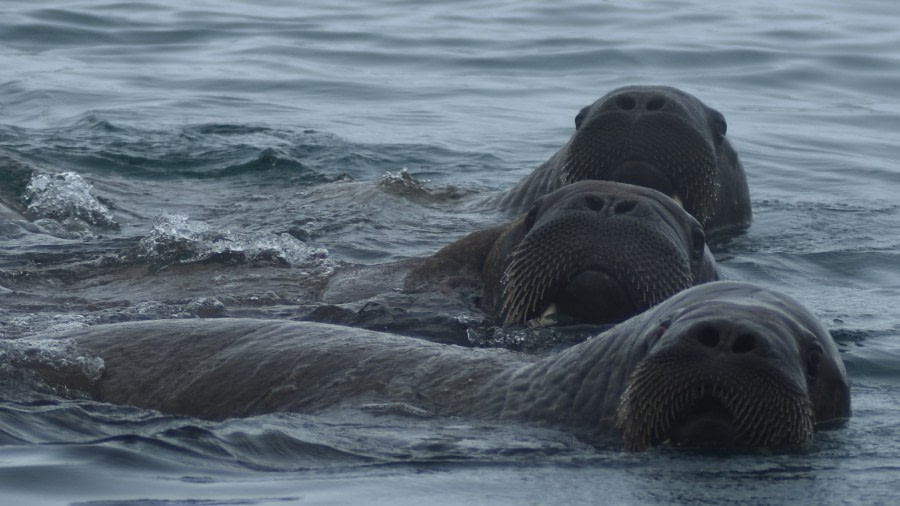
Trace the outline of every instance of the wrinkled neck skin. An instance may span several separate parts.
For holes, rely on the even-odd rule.
[[[517,355],[500,350],[472,354],[470,349],[388,334],[319,323],[238,319],[133,322],[81,329],[64,335],[73,339],[84,352],[104,359],[105,373],[90,392],[97,400],[158,410],[167,413],[215,419],[250,416],[279,411],[309,412],[362,399],[410,403],[439,412],[467,404],[474,387],[492,379],[498,372],[523,362]]]
[[[614,431],[615,417],[621,396],[633,371],[646,354],[645,341],[637,336],[649,325],[652,318],[645,313],[602,334],[535,363],[503,371],[476,393],[477,403],[471,404],[478,409],[462,409],[476,415],[490,415],[571,427],[595,436],[609,435]]]
[[[593,432],[611,429],[619,395],[640,353],[640,340],[627,338],[637,327],[634,322],[557,354],[546,358],[499,349],[473,349],[432,343],[405,337],[317,323],[231,319],[135,322],[80,329],[66,334],[85,352],[105,360],[104,376],[89,390],[97,400],[158,410],[165,413],[219,419],[257,415],[277,411],[310,412],[338,405],[356,405],[367,400],[409,403],[435,413],[538,421],[555,425],[589,428]]]

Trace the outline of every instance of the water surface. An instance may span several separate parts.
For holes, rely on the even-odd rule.
[[[617,86],[646,83],[679,86],[726,114],[729,134],[747,169],[756,220],[749,232],[715,247],[725,277],[764,284],[800,298],[826,323],[840,345],[853,386],[854,417],[845,429],[820,433],[812,446],[795,451],[713,455],[668,448],[632,455],[549,429],[466,420],[422,419],[396,414],[336,410],[318,415],[279,414],[216,423],[28,391],[14,371],[0,369],[0,496],[9,504],[107,504],[136,503],[247,504],[446,503],[499,504],[596,503],[859,504],[892,503],[900,459],[900,348],[900,210],[897,205],[900,116],[900,35],[896,8],[888,2],[756,1],[722,5],[682,0],[651,2],[303,2],[138,2],[10,0],[0,13],[0,219],[0,338],[15,339],[105,322],[141,319],[244,316],[294,319],[306,313],[311,287],[344,263],[367,265],[422,256],[498,217],[455,205],[509,187],[556,151],[571,135],[576,111]],[[403,184],[402,169],[422,184],[425,201],[371,191],[381,182]]]

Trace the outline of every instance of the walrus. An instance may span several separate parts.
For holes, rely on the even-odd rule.
[[[849,384],[837,347],[825,328],[806,308],[789,296],[745,282],[719,281],[690,288],[605,333],[546,357],[503,349],[465,348],[395,335],[313,322],[237,319],[143,321],[86,327],[56,335],[85,362],[103,362],[103,372],[88,378],[63,377],[52,367],[41,368],[71,390],[76,385],[99,401],[154,409],[165,413],[219,419],[285,411],[312,413],[336,405],[352,408],[368,403],[397,403],[431,415],[515,420],[552,426],[591,437],[619,439],[626,451],[641,451],[667,442],[732,447],[775,447],[800,445],[813,439],[815,430],[837,426],[851,415]]]
[[[602,324],[617,323],[643,311],[685,288],[717,279],[716,263],[707,246],[702,226],[672,199],[655,190],[627,184],[605,181],[582,181],[561,188],[536,200],[528,212],[512,222],[473,233],[445,247],[414,268],[406,277],[405,288],[409,291],[434,290],[436,286],[460,286],[473,279],[480,280],[484,309],[505,325],[519,325],[531,321],[550,323],[572,322]]]
[[[513,213],[523,212],[539,197],[572,182],[588,179],[610,180],[653,188],[683,203],[686,210],[700,221],[709,234],[747,228],[752,216],[746,176],[739,157],[726,136],[727,126],[724,116],[688,93],[670,86],[635,86],[617,88],[580,111],[575,118],[575,132],[566,145],[498,200],[498,207]]]

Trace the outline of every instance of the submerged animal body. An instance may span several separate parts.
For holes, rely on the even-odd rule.
[[[601,335],[547,357],[498,349],[473,349],[321,323],[235,319],[147,321],[90,327],[59,334],[85,354],[101,358],[106,367],[98,381],[54,377],[55,381],[82,386],[100,401],[155,409],[168,413],[214,418],[241,417],[276,411],[313,411],[365,398],[412,404],[435,414],[506,419],[546,424],[598,436],[619,436],[626,450],[643,450],[668,441],[768,447],[802,444],[812,439],[815,428],[850,417],[849,385],[837,348],[825,328],[800,304],[787,296],[750,284],[717,281],[692,288]]]
[[[698,222],[667,196],[652,189],[606,181],[582,181],[561,188],[533,203],[529,212],[511,223],[472,234],[444,248],[414,269],[406,278],[408,290],[432,290],[441,285],[461,285],[465,277],[481,287],[484,308],[506,325],[522,324],[531,320],[577,323],[618,323],[647,309],[682,290],[717,278],[715,262],[706,245],[703,229]]]
[[[653,188],[683,203],[686,210],[699,220],[709,233],[746,228],[752,217],[746,174],[736,152],[726,136],[727,126],[724,116],[685,91],[665,86],[626,86],[612,91],[578,113],[575,119],[576,131],[564,147],[499,199],[500,208],[516,213],[524,211],[539,197],[567,184],[586,179],[610,180]]]

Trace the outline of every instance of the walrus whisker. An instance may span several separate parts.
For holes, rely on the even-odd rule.
[[[767,445],[788,443],[797,444],[808,440],[812,433],[812,416],[808,402],[800,394],[788,391],[753,373],[754,379],[737,380],[732,372],[722,377],[722,371],[713,372],[712,381],[696,379],[692,382],[678,375],[672,376],[671,366],[655,361],[651,365],[642,364],[636,369],[621,398],[615,424],[623,430],[623,439],[626,449],[642,450],[665,439],[673,424],[691,406],[702,399],[717,399],[734,424],[735,438],[749,446]],[[751,396],[742,384],[759,384],[765,388],[764,393]],[[644,427],[638,431],[635,426]]]
[[[694,244],[680,242],[683,232],[657,231],[655,222],[638,221],[639,240],[633,240],[632,222],[603,222],[621,213],[603,214],[587,205],[568,206],[558,219],[548,219],[542,214],[537,215],[541,218],[516,244],[511,245],[499,275],[499,288],[485,296],[488,306],[493,308],[505,324],[525,324],[531,318],[539,319],[551,302],[562,302],[565,313],[571,307],[573,319],[593,319],[605,323],[619,321],[620,315],[629,316],[659,303],[675,293],[694,285],[694,269],[686,249]],[[583,182],[567,187],[573,189],[580,186],[611,185],[615,183]],[[673,213],[673,208],[664,206],[658,212]],[[602,241],[584,241],[591,237],[602,238]],[[711,270],[704,266],[704,274],[714,272],[714,265]],[[632,220],[626,213],[619,220]],[[603,294],[607,294],[612,304],[607,304]],[[598,276],[607,276],[607,280],[598,281]],[[583,194],[573,191],[573,199]]]

